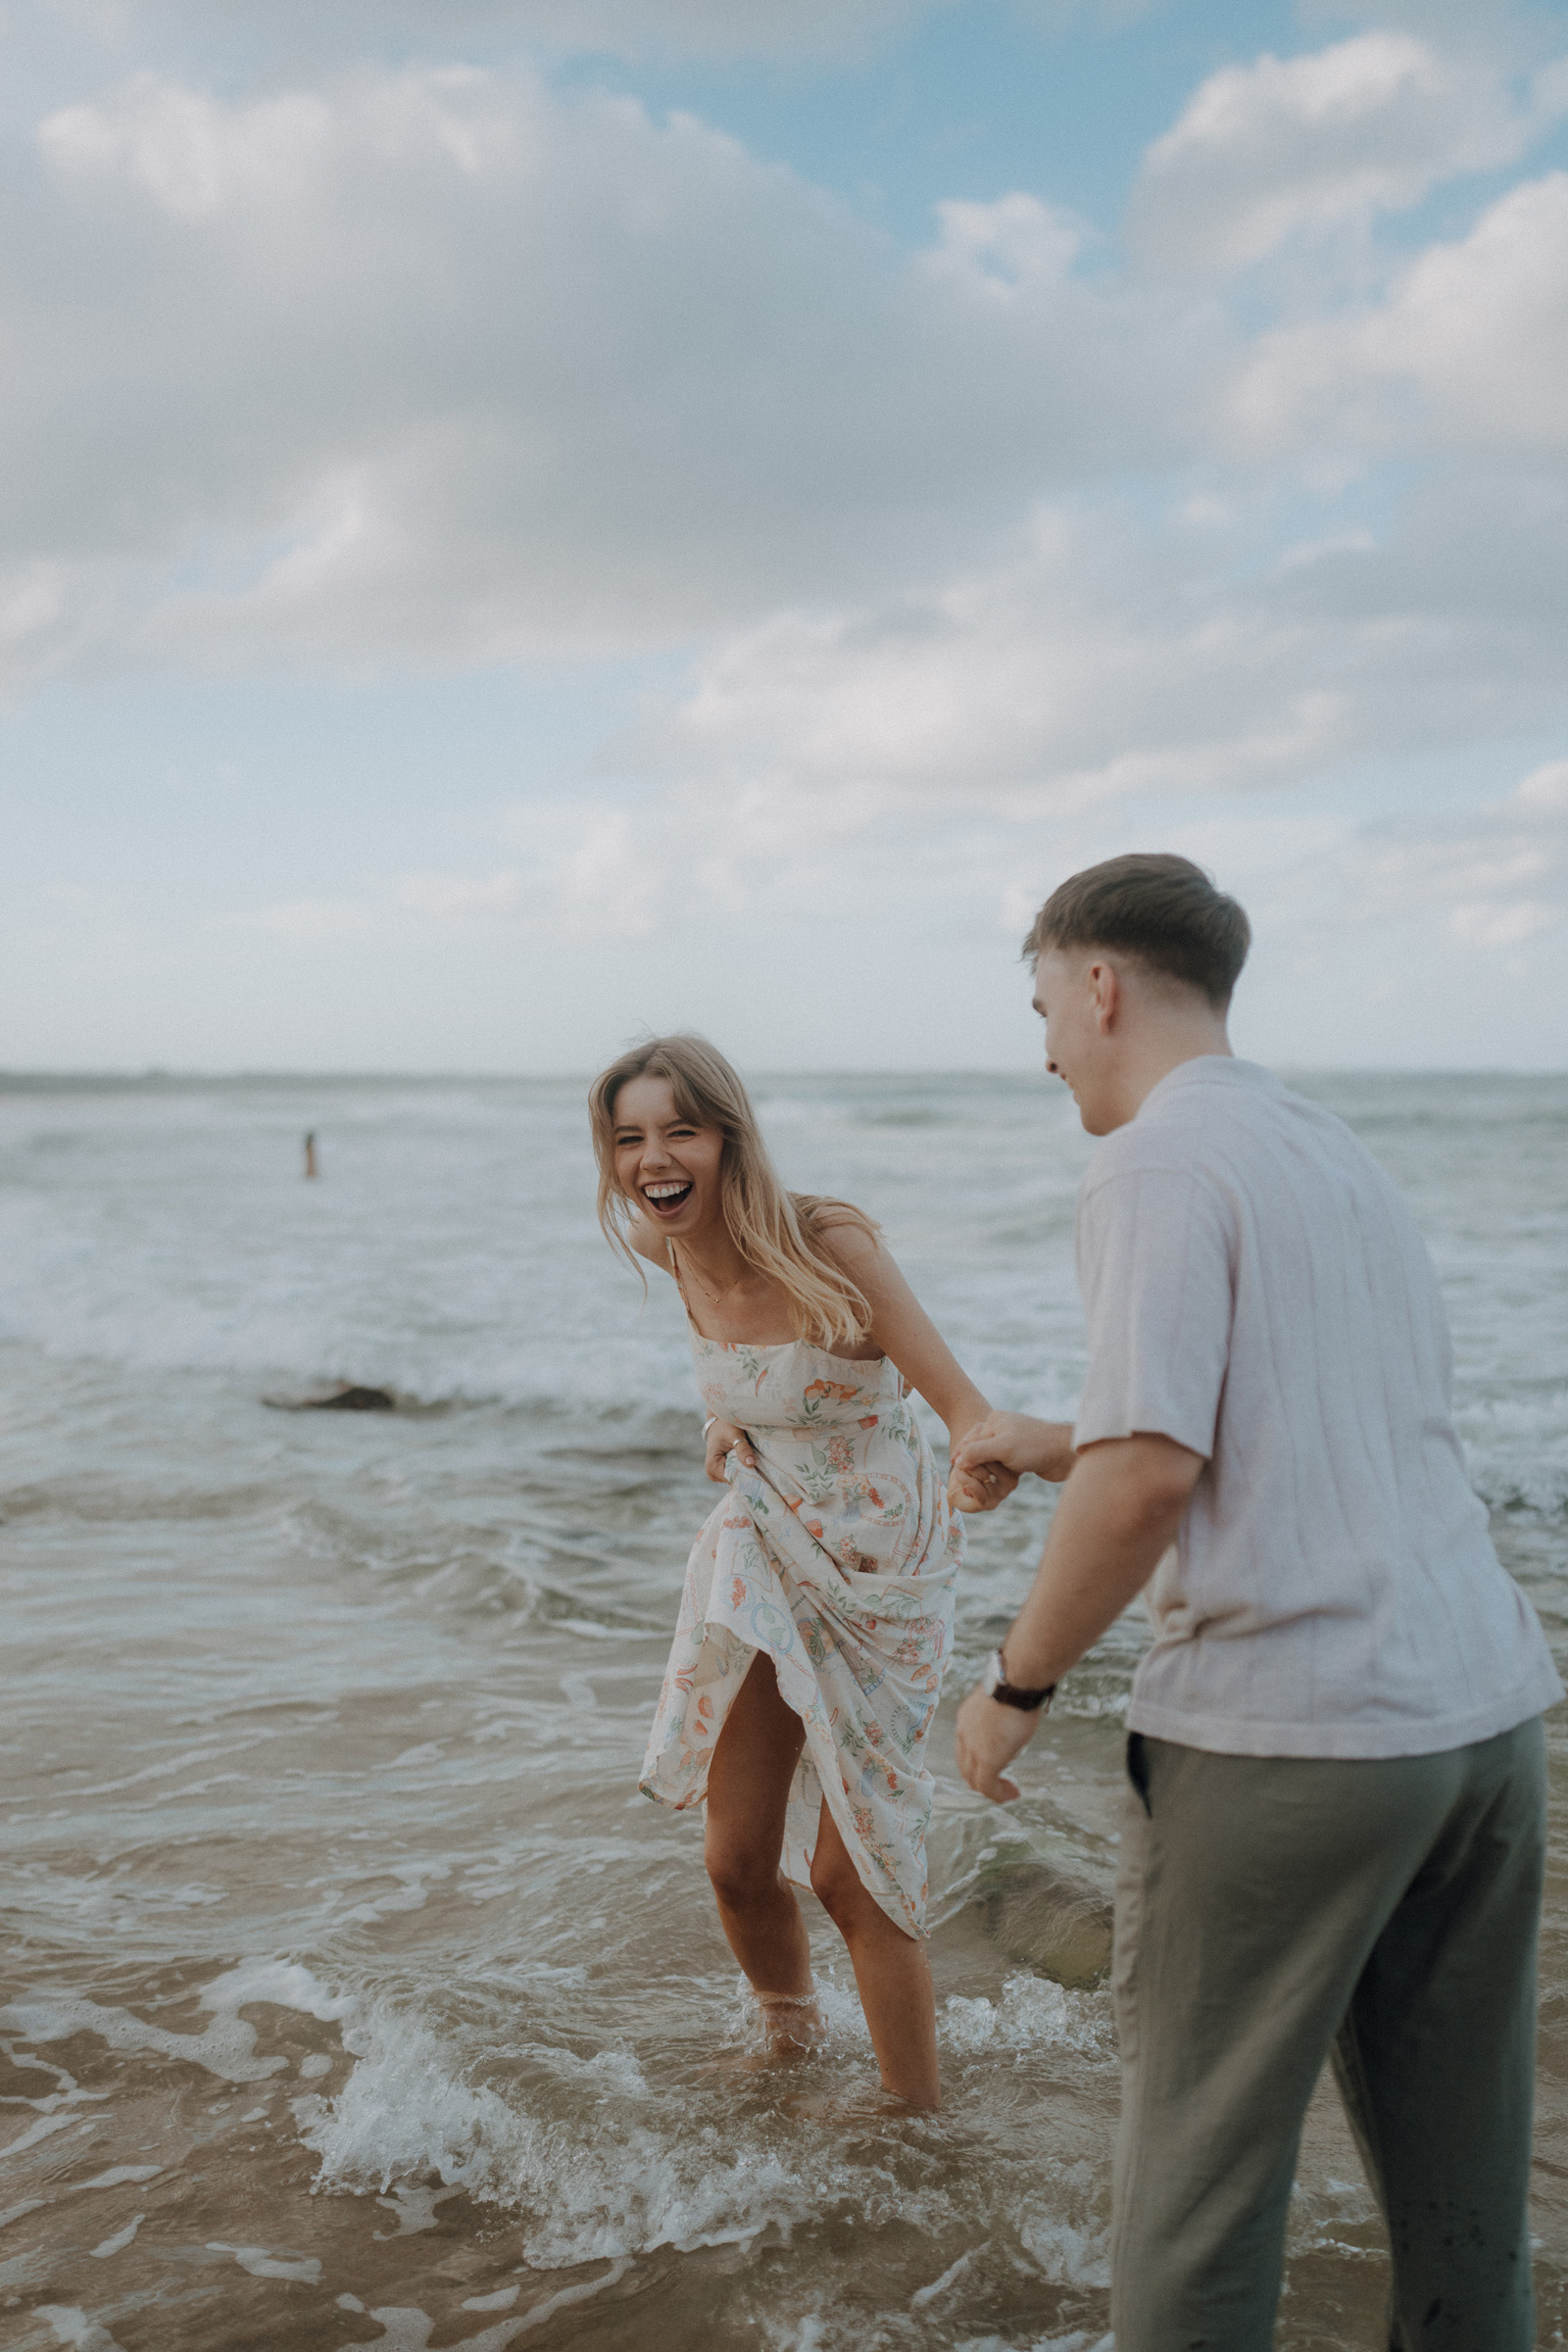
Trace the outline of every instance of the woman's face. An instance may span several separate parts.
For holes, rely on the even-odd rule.
[[[653,1225],[679,1238],[690,1238],[722,1216],[720,1185],[723,1134],[717,1127],[699,1126],[678,1116],[669,1080],[646,1075],[625,1081],[615,1097],[612,1117],[615,1180],[619,1190],[638,1204]]]

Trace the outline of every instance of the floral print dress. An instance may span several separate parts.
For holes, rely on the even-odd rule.
[[[743,1427],[759,1461],[755,1472],[728,1460],[728,1491],[703,1527],[690,1556],[677,1629],[640,1783],[643,1792],[680,1809],[704,1801],[710,1756],[729,1707],[759,1650],[772,1660],[783,1699],[801,1715],[807,1737],[789,1798],[782,1867],[790,1880],[807,1886],[824,1797],[867,1889],[905,1933],[922,1936],[927,1891],[925,1842],[934,1787],[923,1754],[949,1649],[963,1537],[897,1369],[887,1358],[854,1362],[802,1341],[763,1348],[710,1341],[692,1330],[699,1384],[708,1412]]]

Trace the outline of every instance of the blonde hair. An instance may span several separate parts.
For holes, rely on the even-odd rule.
[[[670,1085],[677,1115],[696,1126],[719,1129],[724,1141],[720,1164],[720,1200],[729,1233],[743,1258],[785,1291],[801,1337],[824,1344],[856,1344],[867,1335],[870,1306],[860,1289],[823,1252],[822,1236],[834,1224],[853,1224],[874,1240],[879,1229],[864,1213],[844,1200],[786,1192],[767,1152],[744,1084],[723,1055],[704,1038],[688,1033],[650,1039],[629,1049],[597,1077],[588,1095],[593,1143],[598,1168],[598,1216],[608,1239],[641,1272],[626,1231],[637,1204],[616,1184],[614,1169],[614,1104],[625,1083],[640,1076],[662,1079]]]

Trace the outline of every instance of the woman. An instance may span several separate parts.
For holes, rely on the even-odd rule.
[[[885,2089],[921,2107],[939,2104],[933,1989],[922,1942],[932,1782],[922,1757],[950,1642],[961,1536],[906,1394],[916,1387],[957,1441],[990,1409],[927,1318],[863,1213],[841,1201],[786,1193],[769,1159],[742,1081],[706,1040],[674,1035],[635,1047],[598,1077],[590,1096],[602,1223],[612,1244],[668,1271],[680,1287],[707,1411],[707,1474],[731,1489],[699,1534],[640,1786],[677,1809],[707,1800],[705,1857],[728,1942],[755,1991],[775,2052],[808,2046],[818,2033],[806,1926],[788,1881],[811,1886],[846,1938]],[[998,1467],[954,1485],[959,1508],[985,1507],[1017,1482]]]

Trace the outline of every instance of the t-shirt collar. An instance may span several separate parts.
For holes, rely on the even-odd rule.
[[[1264,1066],[1233,1055],[1203,1054],[1192,1057],[1176,1065],[1149,1092],[1135,1116],[1142,1117],[1175,1092],[1189,1085],[1213,1083],[1278,1090],[1280,1083],[1275,1074]]]

